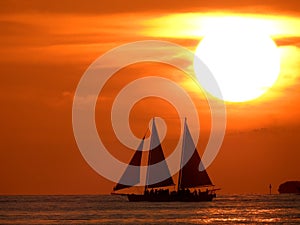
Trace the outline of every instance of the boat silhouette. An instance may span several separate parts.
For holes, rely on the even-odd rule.
[[[114,188],[112,194],[121,195],[126,195],[129,201],[134,202],[142,201],[159,202],[179,201],[188,202],[211,201],[216,197],[216,190],[220,190],[215,188],[206,170],[199,171],[199,166],[201,162],[200,156],[196,148],[189,130],[186,119],[184,123],[184,132],[183,134],[181,164],[178,177],[177,190],[171,191],[167,188],[175,185],[167,164],[165,158],[158,134],[155,122],[155,118],[153,118],[152,125],[152,129],[150,141],[150,149],[148,157],[148,164],[146,178],[146,185],[144,187],[144,192],[141,194],[132,193],[124,194],[118,193],[119,190],[126,189],[134,186],[136,184],[130,185],[124,185],[124,180],[128,177],[134,180],[137,185],[139,182],[140,174],[128,167],[127,168]],[[145,137],[144,136],[137,150],[130,161],[129,165],[136,166],[141,166],[142,151]],[[157,173],[164,173],[166,179],[156,183]],[[156,171],[149,165],[153,165],[157,163],[162,163],[161,171]]]

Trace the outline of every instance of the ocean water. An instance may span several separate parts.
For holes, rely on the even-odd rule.
[[[92,195],[75,195],[71,196],[0,196],[0,224],[107,224],[213,224],[256,224],[260,223],[267,224],[300,224],[300,195],[227,195],[219,196],[211,202],[184,203],[184,202],[155,203],[143,202],[128,202],[126,196]]]

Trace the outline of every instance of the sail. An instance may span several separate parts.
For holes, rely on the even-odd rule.
[[[150,143],[150,149],[148,159],[147,180],[147,185],[145,186],[149,188],[162,187],[174,185],[174,183],[167,165],[161,145],[155,123],[155,119],[153,119],[152,131]],[[157,174],[164,177],[168,177],[168,178],[159,182],[156,182],[157,178]],[[150,167],[150,165],[153,165],[161,162],[163,166],[158,169],[156,168],[158,167]]]
[[[136,151],[129,164],[129,165],[136,166],[135,168],[129,167],[127,167],[127,168],[123,174],[118,184],[117,183],[113,190],[115,191],[120,190],[126,188],[128,188],[137,184],[140,182],[140,167],[141,163],[142,151],[144,143],[144,137],[139,146],[137,151]],[[126,185],[124,184],[129,183],[133,185]]]
[[[185,164],[180,171],[179,176],[179,183],[178,185],[179,189],[196,187],[208,185],[212,185],[212,183],[206,171],[207,170],[201,171],[199,171],[199,166],[201,162],[201,160],[200,155],[199,155],[194,143],[187,125],[185,121],[184,137],[183,138],[182,154],[181,165]]]

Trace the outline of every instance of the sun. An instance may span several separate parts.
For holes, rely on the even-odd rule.
[[[262,95],[274,84],[278,77],[280,70],[280,58],[279,51],[275,43],[268,35],[261,32],[256,32],[255,30],[239,29],[231,30],[229,29],[220,33],[217,32],[206,35],[200,42],[196,49],[195,54],[210,70],[218,84],[222,94],[221,96],[213,89],[204,85],[203,88],[215,97],[231,102],[243,102],[255,99]],[[194,68],[197,78],[201,82],[203,78],[200,70],[194,59]]]

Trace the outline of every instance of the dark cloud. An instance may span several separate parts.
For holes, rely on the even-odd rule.
[[[145,1],[135,1],[113,0],[108,1],[90,0],[81,1],[65,0],[61,1],[57,0],[46,1],[34,0],[21,1],[17,0],[2,0],[0,3],[0,13],[63,13],[86,14],[92,14],[115,13],[144,11],[172,12],[207,11],[235,11],[253,13],[261,13],[266,14],[281,11],[279,12],[293,13],[298,14],[300,11],[300,3],[296,0],[283,1],[279,0],[268,0],[264,1],[254,0],[236,1],[231,0],[227,1],[221,0],[213,0],[209,1],[201,0],[182,1],[174,0],[167,0],[163,1],[159,0]]]
[[[134,25],[130,24],[115,26],[109,22],[95,21],[86,19],[83,24],[73,19],[72,24],[69,24],[71,19],[66,16],[60,16],[59,18],[52,15],[51,17],[42,17],[31,19],[17,19],[11,18],[11,20],[0,20],[0,46],[5,48],[8,47],[31,46],[41,46],[64,45],[85,45],[116,42],[120,41],[120,36],[122,36],[122,41],[129,41],[134,37],[141,36],[133,31],[135,29]],[[62,27],[60,30],[56,30],[56,23],[60,23]],[[128,33],[132,35],[128,38]],[[37,19],[40,23],[40,24],[36,22]]]
[[[281,38],[275,39],[275,41],[278,47],[279,46],[296,46],[300,48],[300,37],[285,37]]]
[[[6,20],[2,20],[1,22],[0,20],[0,25],[1,29],[0,30],[0,34],[1,36],[6,35],[21,35],[36,31],[40,30],[35,26],[21,22],[11,21]]]

